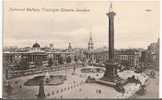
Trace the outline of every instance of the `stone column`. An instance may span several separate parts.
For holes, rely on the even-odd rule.
[[[109,19],[109,59],[110,61],[114,59],[114,16],[116,15],[115,12],[111,11],[112,12],[107,13],[107,15]]]

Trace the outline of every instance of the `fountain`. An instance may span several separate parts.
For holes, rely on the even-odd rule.
[[[44,79],[45,82],[48,83],[50,79],[50,76],[48,72],[46,72]]]
[[[44,85],[59,85],[63,84],[66,79],[66,76],[64,75],[49,75],[49,74],[47,71],[44,75],[36,76],[31,79],[29,79],[26,83],[25,81],[24,85],[29,86],[39,86],[41,81],[43,80]]]

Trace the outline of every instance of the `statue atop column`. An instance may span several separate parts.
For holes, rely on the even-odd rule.
[[[112,3],[110,3],[109,13],[108,11],[107,15],[109,20],[109,24],[108,28],[109,32],[109,44],[108,42],[109,46],[108,44],[109,48],[108,55],[109,58],[107,62],[105,63],[106,71],[103,78],[109,81],[114,81],[117,76],[117,65],[115,64],[114,55],[114,16],[117,14],[113,11],[112,7]]]

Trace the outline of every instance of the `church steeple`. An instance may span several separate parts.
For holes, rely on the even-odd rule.
[[[90,36],[88,44],[88,50],[93,50],[94,46],[93,40],[92,37],[92,32],[90,32]]]
[[[69,42],[68,49],[70,52],[72,49],[71,42]]]
[[[93,42],[92,37],[92,32],[90,32],[90,37],[89,41]]]

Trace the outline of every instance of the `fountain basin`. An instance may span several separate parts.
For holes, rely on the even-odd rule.
[[[39,86],[39,85],[42,80],[44,81],[44,85],[59,85],[63,84],[66,79],[66,76],[62,75],[50,75],[49,78],[45,78],[47,77],[45,76],[41,75],[43,76],[38,76],[34,77],[31,79],[30,79],[23,84],[26,86]]]

